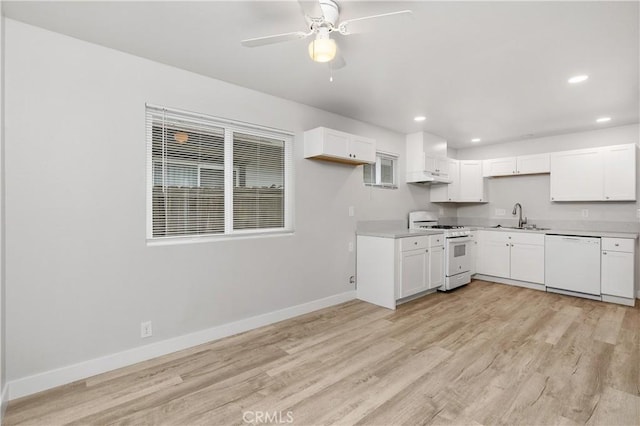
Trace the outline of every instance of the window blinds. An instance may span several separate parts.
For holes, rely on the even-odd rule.
[[[149,163],[151,189],[149,238],[231,234],[241,232],[290,229],[288,209],[289,203],[288,197],[291,168],[291,139],[289,135],[273,133],[249,125],[245,128],[237,123],[147,105],[147,159]]]

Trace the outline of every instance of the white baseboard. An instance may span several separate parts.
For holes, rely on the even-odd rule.
[[[196,332],[116,353],[14,380],[8,383],[8,392],[3,392],[3,402],[6,397],[11,400],[102,373],[191,347],[274,323],[355,299],[357,294],[354,290],[268,313],[225,324]]]
[[[511,279],[485,275],[481,274],[475,274],[472,278],[476,279],[492,282],[517,286],[534,290],[545,291],[545,285],[541,284],[528,282],[515,280]]]
[[[3,423],[3,419],[4,419],[7,406],[9,398],[9,392],[8,383],[2,388],[0,396],[0,424]]]

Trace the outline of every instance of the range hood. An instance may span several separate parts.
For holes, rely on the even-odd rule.
[[[407,183],[428,184],[448,184],[453,182],[447,177],[442,176],[424,171],[415,171],[407,173],[406,180]]]

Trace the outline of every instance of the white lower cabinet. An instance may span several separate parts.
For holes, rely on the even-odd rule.
[[[470,275],[472,276],[477,273],[477,255],[478,251],[477,246],[478,246],[477,235],[477,231],[471,231],[470,235],[471,241],[470,248],[469,252],[471,261],[470,266]]]
[[[441,234],[430,236],[426,235],[401,238],[366,236],[361,235],[357,236],[357,254],[356,258],[357,282],[356,290],[358,299],[392,309],[396,307],[397,301],[424,292],[437,289],[444,283],[444,238]]]
[[[544,284],[544,234],[517,232],[492,231],[478,230],[477,235],[478,242],[477,249],[477,273],[480,274],[538,284]]]
[[[627,304],[632,306],[635,300],[634,289],[634,271],[635,249],[635,240],[631,239],[609,238],[602,238],[601,269],[601,292],[603,300]],[[627,300],[616,300],[616,298],[629,299]],[[607,297],[614,296],[609,300]]]
[[[444,264],[445,260],[444,255],[444,247],[443,243],[444,239],[442,235],[428,237],[430,241],[428,257],[429,257],[429,280],[427,285],[428,289],[436,289],[444,284],[445,275]]]
[[[401,251],[400,264],[401,276],[398,291],[398,298],[402,298],[407,297],[428,289],[429,275],[429,249],[419,249],[417,250]]]
[[[477,244],[477,273],[480,274],[508,278],[510,274],[510,243],[506,232],[490,231],[485,231],[479,230],[477,233],[478,246]]]

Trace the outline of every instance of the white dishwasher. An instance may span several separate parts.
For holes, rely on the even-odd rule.
[[[600,282],[601,272],[601,238],[564,235],[545,235],[545,283],[547,291],[571,294],[600,300],[601,290]]]

